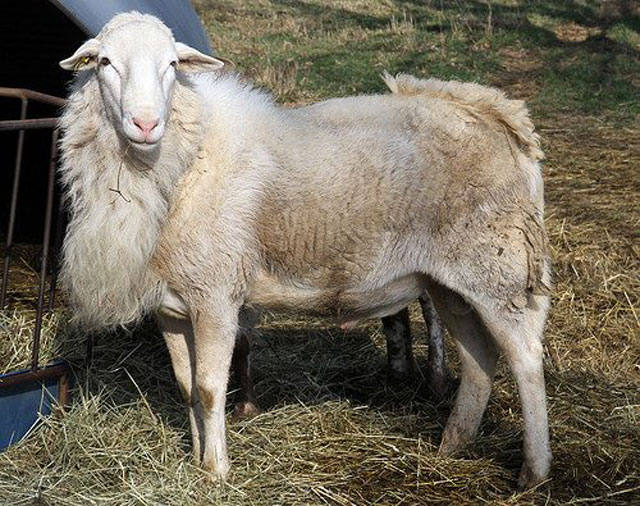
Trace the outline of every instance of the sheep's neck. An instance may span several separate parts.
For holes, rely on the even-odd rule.
[[[91,326],[101,327],[130,323],[157,306],[162,294],[162,283],[148,266],[155,250],[159,232],[168,210],[172,193],[180,177],[190,166],[201,144],[202,128],[195,94],[178,83],[166,132],[157,151],[150,156],[138,153],[111,127],[105,127],[106,114],[89,101],[99,98],[97,86],[83,97],[73,97],[63,119],[64,135],[61,174],[66,186],[71,216],[64,248],[63,280],[79,319]],[[82,124],[95,127],[91,129],[77,129]]]

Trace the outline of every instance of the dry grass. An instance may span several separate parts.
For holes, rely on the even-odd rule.
[[[30,367],[32,352],[33,331],[35,326],[35,311],[18,310],[0,312],[0,375]],[[42,347],[40,358],[43,364],[50,362],[61,354],[61,343],[58,337],[59,318],[57,313],[47,313],[43,317],[40,342]]]
[[[640,386],[640,250],[638,246],[640,227],[640,180],[636,171],[640,160],[640,150],[636,140],[640,134],[639,128],[609,125],[582,118],[574,118],[569,121],[555,118],[553,122],[557,130],[548,134],[550,159],[547,166],[548,224],[554,255],[556,285],[553,309],[548,331],[550,348],[560,369],[585,369],[613,380],[630,382]],[[546,122],[540,130],[545,132]]]
[[[228,485],[210,484],[208,476],[190,463],[187,423],[164,346],[153,326],[99,338],[90,371],[82,367],[82,339],[58,325],[59,315],[49,319],[45,353],[67,357],[76,365],[74,403],[64,417],[50,417],[26,440],[0,456],[0,504],[53,505],[356,504],[627,504],[640,502],[640,190],[637,97],[624,91],[640,81],[638,57],[632,48],[637,32],[621,18],[598,25],[582,2],[570,11],[549,2],[494,1],[490,17],[486,3],[459,0],[446,9],[443,2],[339,1],[252,0],[244,3],[202,0],[197,4],[217,46],[263,85],[273,87],[281,100],[300,102],[334,94],[377,90],[380,68],[461,77],[477,76],[529,101],[549,158],[545,165],[548,228],[554,260],[555,288],[546,338],[546,368],[554,466],[550,482],[523,494],[515,493],[515,477],[521,462],[521,419],[516,388],[503,364],[474,449],[456,459],[437,457],[435,450],[450,408],[450,400],[439,406],[425,399],[417,386],[392,387],[386,382],[383,339],[376,321],[345,334],[325,321],[287,315],[267,315],[254,348],[256,389],[266,413],[248,422],[229,423],[229,446],[234,468]],[[28,297],[23,297],[19,312],[2,314],[0,362],[4,371],[18,366],[30,335]],[[424,329],[416,310],[412,311],[418,360],[425,363]],[[612,77],[603,92],[584,83]],[[456,354],[449,348],[449,359],[457,372]]]
[[[35,325],[37,303],[39,291],[40,247],[32,245],[16,245],[12,252],[8,288],[6,298],[6,309],[0,311],[0,374],[30,367],[32,349],[33,333]],[[56,311],[43,314],[41,336],[41,348],[40,359],[42,363],[47,363],[60,356],[64,350],[63,342],[68,341],[66,337],[61,339],[59,333],[59,321],[66,321],[66,317],[62,314],[63,302],[58,299],[55,303]],[[50,276],[48,276],[45,292],[45,304],[49,304],[48,297]],[[0,272],[3,272],[4,259],[0,259]]]

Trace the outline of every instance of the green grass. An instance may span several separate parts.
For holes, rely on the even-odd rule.
[[[628,125],[640,111],[639,101],[634,99],[640,91],[640,60],[639,56],[640,18],[637,14],[611,18],[600,16],[600,2],[503,1],[345,2],[297,1],[293,0],[233,2],[200,0],[197,5],[221,54],[232,57],[241,69],[275,92],[282,101],[310,101],[338,95],[379,92],[383,88],[378,75],[383,69],[392,72],[405,71],[448,79],[469,80],[499,85],[505,59],[502,50],[517,47],[527,59],[532,52],[540,60],[537,68],[520,73],[539,90],[531,103],[534,115],[541,116],[562,111],[573,111],[590,115],[605,115]],[[287,76],[285,90],[277,78],[280,71]],[[290,71],[295,61],[295,72]]]

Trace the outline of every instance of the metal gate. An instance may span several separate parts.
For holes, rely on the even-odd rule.
[[[2,262],[2,276],[0,288],[0,310],[4,313],[13,311],[11,297],[12,255],[14,251],[19,193],[21,186],[25,137],[28,131],[36,129],[52,130],[48,164],[42,174],[47,177],[45,212],[42,220],[42,236],[34,327],[31,339],[30,368],[0,375],[0,451],[23,438],[42,416],[50,414],[56,405],[62,407],[67,403],[69,388],[69,366],[62,361],[46,364],[40,364],[41,339],[43,314],[54,310],[58,264],[50,259],[59,252],[63,231],[63,207],[60,203],[54,220],[54,204],[57,198],[56,167],[58,140],[58,121],[54,116],[27,120],[29,100],[51,106],[54,111],[65,105],[64,99],[29,90],[12,88],[0,88],[0,99],[16,99],[21,101],[20,118],[16,120],[0,120],[0,135],[10,135],[5,132],[18,132],[16,154],[13,166],[13,178]],[[0,173],[0,178],[9,181],[9,175]],[[3,164],[10,165],[10,161],[1,160]]]

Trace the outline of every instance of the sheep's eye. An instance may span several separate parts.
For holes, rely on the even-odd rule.
[[[111,64],[110,60],[106,57],[102,57],[100,60],[100,65],[103,66],[107,66]]]

